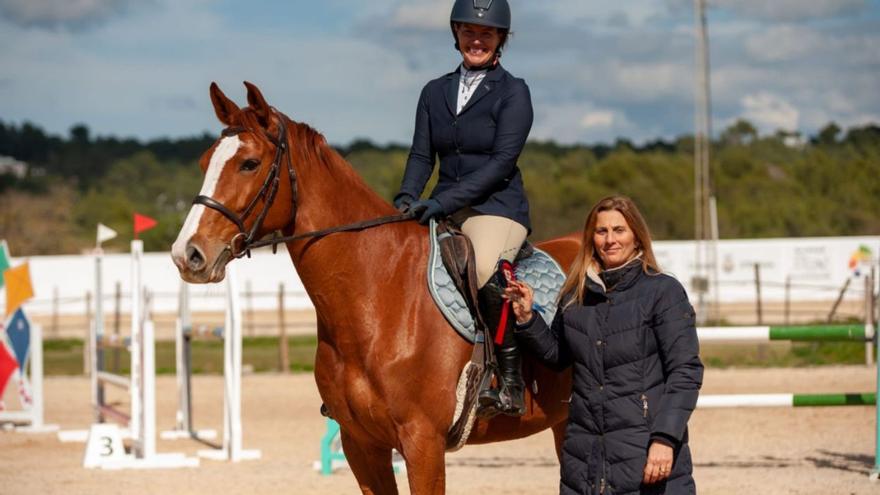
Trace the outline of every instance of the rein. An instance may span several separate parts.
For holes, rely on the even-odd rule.
[[[331,234],[342,232],[358,231],[381,225],[406,221],[414,218],[413,214],[409,212],[397,215],[386,216],[344,225],[288,236],[279,236],[277,230],[271,239],[257,240],[256,236],[273,203],[279,188],[281,163],[286,153],[288,174],[290,182],[293,211],[288,226],[295,222],[298,195],[296,173],[292,163],[287,137],[286,117],[273,109],[279,120],[279,133],[277,138],[265,133],[265,137],[276,146],[276,152],[269,172],[260,190],[248,204],[240,216],[218,201],[208,196],[199,195],[194,198],[192,205],[202,205],[218,212],[236,225],[239,231],[224,249],[234,258],[249,257],[252,249],[271,245],[275,254],[278,244],[308,238],[321,238]],[[245,221],[251,214],[260,198],[264,198],[264,205],[249,231],[245,226]],[[246,127],[228,127],[220,134],[225,137],[248,131]],[[241,248],[236,248],[240,238]]]
[[[271,238],[252,242],[248,248],[257,248],[272,245],[274,253],[278,244],[284,243],[307,238],[320,238],[334,233],[345,232],[358,231],[382,225],[401,222],[414,219],[414,215],[410,213],[404,213],[404,214],[385,216],[340,226],[323,229],[289,236],[278,236],[276,235]]]

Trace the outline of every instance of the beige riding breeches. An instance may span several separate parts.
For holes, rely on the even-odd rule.
[[[498,262],[503,259],[513,262],[527,236],[528,232],[524,226],[513,220],[505,217],[481,214],[470,208],[466,208],[452,215],[453,221],[461,225],[461,230],[471,241],[475,251],[477,279],[480,289],[484,286],[496,270]]]

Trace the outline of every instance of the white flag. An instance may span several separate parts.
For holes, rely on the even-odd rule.
[[[114,238],[118,235],[116,231],[98,222],[97,229],[97,245],[100,246],[100,244],[106,241]]]

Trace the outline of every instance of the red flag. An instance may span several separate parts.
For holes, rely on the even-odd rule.
[[[154,219],[134,212],[134,231],[135,239],[137,239],[139,233],[150,229],[156,226],[158,222]]]

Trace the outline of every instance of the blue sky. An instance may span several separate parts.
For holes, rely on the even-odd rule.
[[[19,124],[27,120],[63,136],[76,123],[86,123],[95,134],[149,138],[219,131],[207,94],[210,81],[217,81],[229,96],[243,104],[243,79],[257,83],[272,104],[296,120],[308,122],[334,143],[345,144],[356,138],[407,144],[411,137],[416,100],[423,83],[455,68],[459,60],[447,26],[451,0],[316,0],[312,1],[152,0],[0,0],[0,120]],[[693,132],[694,25],[692,0],[510,0],[515,34],[502,60],[506,68],[530,84],[536,116],[531,137],[569,143],[608,142],[622,136],[638,142]],[[738,118],[748,118],[767,134],[781,128],[811,134],[831,120],[845,127],[880,121],[880,0],[710,0],[709,21],[712,60],[713,124],[716,133]]]

